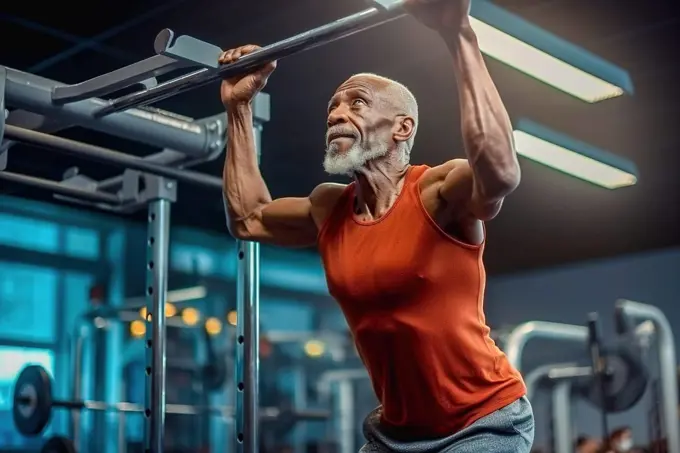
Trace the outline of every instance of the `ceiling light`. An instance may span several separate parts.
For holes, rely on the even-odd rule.
[[[575,140],[527,120],[520,120],[515,128],[514,133],[515,146],[518,154],[522,156],[570,175],[609,189],[615,189],[636,184],[637,180],[637,169],[634,163],[624,158]]]
[[[626,71],[575,45],[546,31],[527,21],[506,11],[487,0],[474,0],[471,7],[471,23],[483,53],[547,84],[587,102],[592,103],[619,96],[627,92],[632,94],[633,86],[630,76]]]

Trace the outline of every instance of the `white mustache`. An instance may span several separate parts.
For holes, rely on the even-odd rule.
[[[356,134],[352,131],[342,127],[343,126],[334,126],[329,128],[326,134],[326,144],[330,143],[329,142],[331,137],[344,136],[354,138],[356,138]]]

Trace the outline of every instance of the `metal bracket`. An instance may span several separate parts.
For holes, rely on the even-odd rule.
[[[206,155],[192,160],[186,163],[185,166],[191,166],[214,160],[220,156],[225,148],[227,128],[226,121],[226,113],[222,113],[195,121],[196,124],[199,124],[205,127],[206,135],[209,145],[208,144],[209,153]]]
[[[144,158],[147,161],[178,168],[184,168],[190,166],[193,161],[186,155],[177,151],[165,149],[160,152],[148,156]],[[99,191],[116,192],[121,190],[123,186],[124,176],[124,172],[117,176],[103,180],[97,182]]]
[[[111,186],[111,190],[103,190],[99,182],[79,173],[79,168],[73,167],[65,171],[64,178],[60,184],[78,189],[83,191],[104,194],[114,194],[121,202],[115,205],[85,201],[77,198],[61,195],[53,195],[57,199],[85,206],[93,206],[105,211],[120,214],[129,214],[148,207],[148,202],[159,199],[164,199],[172,202],[176,202],[177,192],[177,185],[176,181],[143,173],[135,170],[127,170],[121,175],[122,183],[116,187]]]
[[[161,199],[174,203],[177,197],[177,182],[170,179],[147,174],[133,170],[126,170],[123,174],[122,190],[119,192],[123,201],[123,206],[120,212],[127,213],[132,212],[142,208],[146,208],[150,201]]]
[[[404,2],[403,0],[372,0],[369,2],[375,4],[379,8],[388,11],[399,10],[403,8]]]
[[[257,124],[262,125],[262,124],[270,121],[271,117],[271,96],[267,93],[261,92],[256,95],[253,101],[253,117]]]
[[[89,191],[98,191],[97,182],[91,178],[81,174],[78,167],[71,167],[64,172],[62,180],[63,185]]]
[[[175,38],[174,32],[166,28],[161,31],[157,36],[154,43],[154,48],[157,54],[169,57],[206,68],[216,70],[219,68],[218,59],[223,50],[219,47],[205,42],[193,37],[186,35],[181,35]]]
[[[97,193],[109,193],[98,189],[98,183],[93,179],[81,174],[78,167],[71,167],[64,172],[62,180],[59,184],[64,186],[73,188],[88,192]],[[101,210],[109,212],[119,212],[121,206],[117,204],[107,204],[88,201],[64,195],[54,194],[54,198],[60,200],[72,203],[86,206],[95,207]]]
[[[138,83],[142,83],[148,88],[157,84],[155,78],[174,70],[188,66],[184,61],[180,61],[169,56],[157,55],[113,71],[73,85],[58,86],[53,89],[52,100],[55,104],[61,105],[96,97],[102,97],[106,95]]]

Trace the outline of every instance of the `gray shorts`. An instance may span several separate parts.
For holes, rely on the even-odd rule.
[[[530,453],[534,437],[534,419],[531,405],[526,397],[522,397],[514,402],[478,420],[469,426],[453,435],[444,438],[421,441],[411,441],[407,442],[394,440],[384,434],[380,429],[380,408],[373,411],[365,420],[363,426],[363,433],[368,442],[361,448],[360,453],[519,453]]]

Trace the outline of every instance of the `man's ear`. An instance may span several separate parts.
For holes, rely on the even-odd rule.
[[[393,131],[393,137],[396,142],[406,142],[412,137],[415,132],[415,121],[412,117],[404,115],[397,118],[394,124]]]

